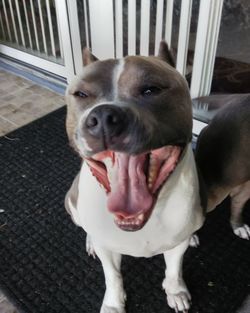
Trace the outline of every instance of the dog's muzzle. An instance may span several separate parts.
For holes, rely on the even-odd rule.
[[[82,126],[92,153],[84,158],[90,168],[92,173],[107,192],[107,206],[109,211],[114,215],[114,219],[117,226],[123,230],[130,231],[136,231],[142,228],[150,217],[159,193],[163,185],[174,170],[180,159],[182,148],[177,145],[164,145],[147,147],[148,136],[146,130],[140,123],[136,115],[129,107],[104,104],[94,107],[88,114]],[[143,147],[143,152],[137,149]]]

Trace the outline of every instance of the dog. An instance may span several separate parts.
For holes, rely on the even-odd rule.
[[[230,223],[235,234],[241,238],[250,240],[250,227],[242,222],[242,211],[246,202],[250,197],[250,101],[250,94],[227,94],[225,95],[214,95],[198,99],[200,103],[205,103],[212,107],[221,107],[208,126],[204,128],[198,138],[196,150],[196,162],[204,182],[207,195],[207,212],[211,211],[227,197],[231,197],[231,212]]]
[[[192,133],[192,106],[187,81],[171,66],[172,58],[165,42],[161,42],[158,57],[129,56],[118,60],[110,59],[102,61],[97,60],[86,48],[83,52],[84,71],[68,86],[66,93],[67,110],[66,127],[70,143],[81,157],[83,161],[80,171],[65,198],[65,205],[74,222],[85,230],[87,234],[86,246],[89,254],[96,254],[101,261],[105,277],[106,289],[100,313],[125,313],[125,302],[126,298],[120,269],[122,254],[138,257],[149,257],[159,254],[164,254],[166,269],[163,287],[166,293],[168,305],[176,311],[188,312],[191,296],[182,277],[182,259],[193,233],[201,227],[204,221],[204,201],[191,145]]]

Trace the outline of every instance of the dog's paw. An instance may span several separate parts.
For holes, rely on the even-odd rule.
[[[191,300],[191,296],[183,280],[170,279],[164,278],[162,286],[165,291],[166,292],[168,305],[177,312],[180,312],[187,313],[190,307]]]
[[[199,238],[198,235],[194,234],[193,234],[190,239],[189,245],[190,247],[194,247],[197,248],[200,244]]]
[[[94,248],[90,235],[87,234],[86,241],[86,250],[89,256],[91,256],[95,259],[96,258],[96,254]]]
[[[169,306],[173,309],[174,309],[176,313],[181,312],[186,313],[184,312],[188,312],[188,310],[190,307],[190,303],[191,297],[190,299],[190,294],[185,292],[181,292],[177,294],[167,294],[167,301]]]
[[[250,227],[248,225],[244,224],[241,226],[237,227],[233,227],[233,230],[234,234],[243,239],[249,240],[250,238]]]
[[[126,313],[124,306],[118,307],[111,307],[104,304],[103,304],[101,308],[101,309],[100,313]]]

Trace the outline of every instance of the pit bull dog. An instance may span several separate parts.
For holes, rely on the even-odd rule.
[[[177,311],[187,312],[190,306],[190,295],[182,276],[182,259],[192,234],[202,226],[204,219],[202,198],[200,194],[199,181],[190,141],[192,137],[192,108],[190,96],[186,80],[167,62],[172,62],[166,42],[161,42],[158,57],[128,56],[119,60],[111,59],[99,62],[88,50],[84,50],[83,57],[84,66],[83,71],[69,86],[66,92],[66,99],[68,107],[66,126],[70,143],[84,160],[80,171],[66,197],[65,204],[74,222],[87,232],[87,251],[98,256],[102,263],[106,285],[106,291],[100,313],[124,313],[126,297],[120,270],[122,254],[138,257],[149,257],[163,253],[167,268],[163,284],[169,306]]]
[[[233,230],[236,235],[244,239],[250,239],[250,227],[242,222],[242,211],[246,202],[250,197],[250,102],[250,94],[232,94],[230,95],[213,95],[208,97],[204,97],[198,100],[211,106],[222,107],[215,116],[206,128],[203,129],[197,141],[196,156],[197,165],[204,180],[208,198],[208,203],[207,212],[211,211],[229,195],[231,199],[231,217],[230,221]]]

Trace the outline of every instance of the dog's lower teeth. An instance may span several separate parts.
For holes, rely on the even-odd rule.
[[[142,222],[144,219],[144,215],[142,212],[140,215],[136,217],[136,219],[121,220],[117,218],[116,221],[117,224],[121,226],[139,226]]]
[[[141,224],[143,218],[143,214],[140,215],[142,216],[141,219],[137,218],[136,220],[126,221],[122,220],[124,221],[117,220],[117,224],[121,226],[132,226],[130,225],[135,226],[135,225],[137,226]]]

